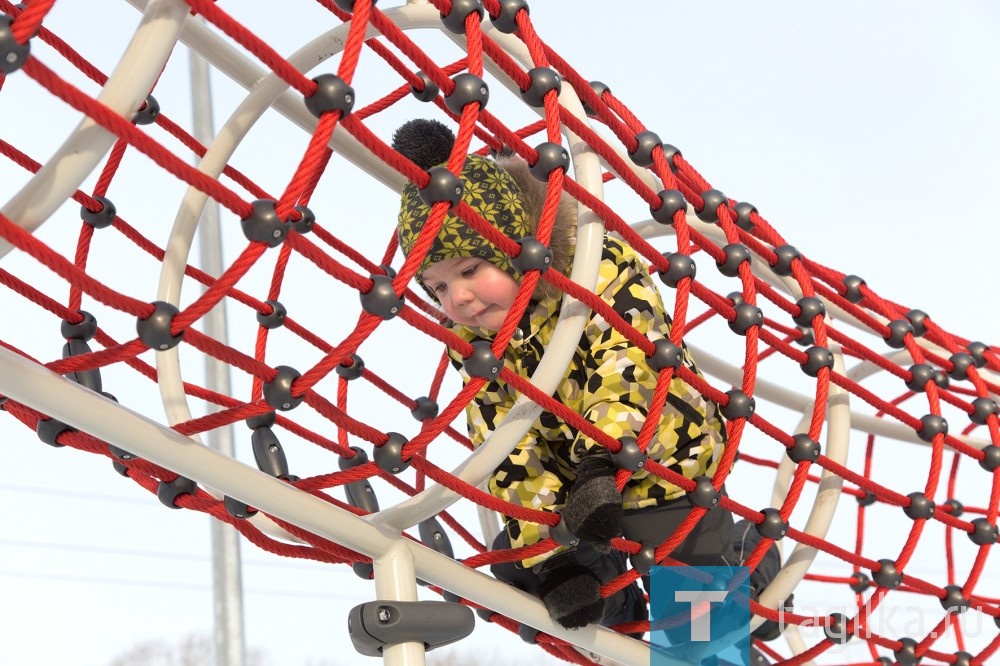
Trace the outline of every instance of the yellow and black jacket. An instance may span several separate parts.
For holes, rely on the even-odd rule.
[[[644,353],[593,311],[555,397],[613,438],[637,437],[647,416],[658,374],[649,365]],[[574,469],[583,457],[605,451],[598,443],[579,432],[551,413],[545,410],[489,480],[491,494],[510,503],[553,512],[563,506],[576,475]],[[725,427],[717,406],[675,375],[659,420],[657,433],[647,446],[647,456],[689,478],[713,474],[726,442]],[[671,321],[644,259],[620,239],[609,236],[605,240],[595,293],[651,342],[669,336]],[[562,299],[548,297],[532,302],[502,359],[506,369],[529,378],[534,372],[552,336]],[[513,406],[517,395],[500,379],[488,383],[467,408],[469,436],[475,446],[482,444]],[[634,473],[623,490],[623,506],[626,511],[660,505],[684,495],[683,489],[641,469]],[[512,547],[532,545],[547,536],[547,526],[508,518],[506,526]],[[491,339],[491,332],[456,325],[455,332],[465,340]],[[693,361],[685,347],[683,363],[697,374]],[[549,554],[522,561],[525,568],[544,560]],[[458,366],[461,360],[453,351],[453,359]]]

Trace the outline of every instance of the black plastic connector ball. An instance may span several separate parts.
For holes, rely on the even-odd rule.
[[[860,594],[866,591],[871,586],[871,579],[865,574],[861,572],[858,572],[852,575],[852,581],[849,586],[853,592]]]
[[[935,380],[936,369],[931,366],[923,363],[919,363],[911,366],[909,370],[911,377],[905,382],[908,389],[914,392],[924,392],[926,388],[927,383]]]
[[[695,507],[711,508],[719,504],[721,496],[720,492],[714,487],[711,477],[707,476],[699,476],[692,479],[695,483],[695,489],[687,493],[686,496],[690,504]]]
[[[857,503],[861,506],[868,506],[872,505],[876,502],[878,498],[873,492],[869,491],[865,491],[865,494],[856,498]]]
[[[374,569],[372,562],[354,562],[352,565],[352,570],[355,574],[357,576],[363,580],[369,580],[373,579]]]
[[[373,448],[373,460],[380,469],[391,474],[397,474],[408,468],[410,463],[402,460],[402,454],[403,448],[408,441],[406,437],[397,432],[387,432],[388,438],[386,442]]]
[[[728,301],[730,301],[732,307],[734,308],[739,305],[745,302],[743,297],[740,292],[730,292],[726,297]]]
[[[693,259],[688,255],[681,253],[664,253],[663,256],[669,263],[667,270],[658,272],[660,279],[668,286],[672,288],[677,288],[681,280],[687,278],[695,279],[696,271],[696,265]]]
[[[681,211],[686,211],[687,207],[687,203],[682,193],[675,189],[663,189],[658,194],[660,202],[659,206],[655,208],[651,205],[650,210],[652,218],[661,224],[668,225],[673,225],[676,212]]]
[[[907,319],[898,319],[892,321],[887,324],[888,331],[884,338],[889,347],[897,349],[903,348],[906,335],[915,333],[912,325]]]
[[[733,389],[726,392],[728,399],[726,404],[721,407],[722,414],[728,420],[734,420],[740,418],[750,419],[753,415],[755,411],[755,400],[739,389]]]
[[[396,294],[392,283],[392,279],[389,275],[381,274],[376,274],[371,276],[373,284],[369,291],[360,294],[360,299],[363,310],[386,321],[398,315],[403,306],[404,298]]]
[[[86,341],[91,340],[96,333],[98,326],[95,318],[91,313],[81,310],[76,313],[82,317],[81,321],[72,324],[67,318],[61,322],[60,329],[61,336],[66,339],[76,339]]]
[[[449,31],[455,34],[466,34],[466,19],[470,14],[477,13],[480,23],[485,15],[485,10],[481,0],[452,0],[451,4],[451,8],[448,14],[440,14],[442,22]]]
[[[180,509],[174,502],[180,495],[193,494],[197,491],[197,482],[182,476],[179,476],[172,481],[168,482],[161,481],[158,485],[157,492],[157,497],[160,502],[166,506],[173,509]]]
[[[796,326],[799,337],[793,341],[798,345],[806,347],[815,344],[815,332],[811,327]]]
[[[304,99],[307,109],[317,118],[321,117],[325,112],[340,111],[342,119],[350,114],[353,108],[356,98],[354,88],[340,77],[331,73],[325,73],[313,79],[317,87],[312,95]]]
[[[530,165],[529,170],[532,176],[539,180],[547,181],[552,171],[561,168],[565,174],[569,170],[570,160],[569,152],[562,145],[551,142],[544,142],[536,146],[537,157],[536,161]]]
[[[548,528],[549,536],[558,544],[566,546],[575,546],[579,544],[579,537],[572,533],[567,526],[565,520],[560,519],[560,522],[553,526]]]
[[[935,436],[948,433],[948,424],[946,419],[940,415],[932,414],[927,414],[921,418],[921,428],[917,433],[919,438],[926,442],[932,442]]]
[[[653,355],[646,358],[651,368],[657,371],[661,371],[669,367],[677,370],[683,362],[683,353],[682,349],[668,338],[661,338],[654,342],[655,349]]]
[[[77,430],[65,423],[55,419],[40,419],[36,423],[36,434],[42,442],[57,448],[64,446],[56,441],[59,436],[65,432],[76,432]]]
[[[973,400],[971,404],[973,409],[970,418],[973,423],[980,425],[986,425],[989,416],[1000,414],[1000,406],[994,398],[984,397],[980,397]]]
[[[725,260],[721,263],[717,261],[717,266],[719,270],[724,276],[731,277],[737,277],[739,274],[739,267],[745,263],[749,264],[751,260],[751,256],[748,249],[745,245],[737,243],[728,244],[722,248],[725,255]]]
[[[533,237],[526,237],[517,241],[521,249],[517,256],[511,258],[511,264],[523,276],[534,269],[542,273],[546,272],[551,265],[552,259],[552,250]]]
[[[242,229],[247,240],[254,242],[260,242],[265,244],[269,247],[276,247],[284,241],[289,227],[279,217],[276,210],[276,200],[259,199],[252,202],[252,209],[249,215],[241,220]]]
[[[975,362],[973,358],[970,354],[963,352],[956,352],[950,356],[949,360],[952,367],[948,374],[952,378],[958,380],[963,380],[968,378],[968,369],[973,366]]]
[[[224,496],[224,507],[228,514],[238,519],[247,519],[257,513],[257,510],[251,508],[245,503],[229,496]]]
[[[944,502],[941,506],[947,513],[953,517],[960,517],[964,512],[964,505],[956,499],[952,498]]]
[[[801,259],[801,254],[797,248],[791,245],[786,244],[776,247],[774,250],[776,257],[775,263],[771,265],[773,271],[780,276],[792,276],[792,263],[794,260]]]
[[[362,376],[365,364],[362,358],[355,354],[350,354],[349,358],[352,362],[349,366],[342,363],[336,366],[335,370],[339,377],[349,381],[356,379]]]
[[[434,418],[439,414],[439,407],[436,401],[426,396],[422,396],[415,399],[415,405],[411,410],[411,415],[418,421],[422,421]]]
[[[873,570],[872,574],[872,578],[876,585],[883,588],[890,589],[895,589],[901,584],[902,578],[902,573],[898,571],[893,560],[889,559],[882,559],[878,560],[880,567],[877,571]]]
[[[751,219],[751,215],[758,212],[755,206],[747,202],[738,202],[733,208],[736,218],[735,222],[736,226],[746,231],[753,231],[754,225]]]
[[[762,325],[764,320],[763,312],[759,307],[746,303],[739,303],[734,308],[734,319],[728,322],[729,328],[738,335],[745,336],[749,330],[753,327]]]
[[[368,457],[365,451],[359,447],[355,446],[349,446],[350,450],[354,452],[354,456],[352,457],[341,456],[338,460],[339,469],[343,471],[365,464],[369,461]]]
[[[955,660],[951,664],[951,666],[972,666],[973,655],[971,653],[963,651],[959,651],[954,654]]]
[[[136,328],[139,339],[149,348],[159,351],[164,351],[172,348],[179,344],[184,334],[183,330],[176,336],[171,334],[171,325],[174,317],[180,312],[175,306],[169,303],[161,301],[156,301],[152,303],[155,309],[153,313],[147,318],[137,320]]]
[[[123,461],[128,461],[137,459],[139,457],[134,454],[111,444],[108,444],[108,452],[118,460]]]
[[[247,426],[251,431],[261,428],[272,428],[276,423],[276,411],[271,410],[244,420]]]
[[[720,191],[714,189],[710,189],[702,193],[703,205],[701,209],[695,209],[696,214],[699,219],[708,223],[716,223],[719,221],[718,212],[719,207],[724,205],[728,206],[728,198]]]
[[[787,456],[795,463],[808,462],[812,463],[818,460],[820,453],[820,444],[804,433],[798,433],[793,436],[794,444],[787,449]]]
[[[291,366],[277,366],[275,376],[271,381],[263,383],[263,396],[266,403],[273,408],[282,411],[288,411],[298,406],[302,401],[304,396],[292,396],[292,384],[301,374]]]
[[[460,73],[452,78],[454,87],[451,93],[445,96],[445,103],[448,109],[457,115],[461,115],[465,106],[473,103],[478,104],[481,109],[485,108],[489,99],[489,88],[483,79],[470,73]]]
[[[998,540],[998,529],[997,525],[992,524],[985,518],[976,518],[970,521],[973,527],[973,531],[968,534],[971,541],[978,546],[990,545],[995,544]]]
[[[538,67],[527,71],[530,78],[529,88],[521,91],[521,98],[530,106],[538,108],[544,106],[544,98],[547,93],[554,90],[557,95],[561,92],[562,82],[561,78],[555,70],[545,67]]]
[[[589,85],[594,94],[601,100],[603,93],[610,91],[610,87],[606,84],[604,82],[595,80],[589,82]],[[589,104],[581,99],[582,104],[585,112],[589,117],[595,117],[599,116],[598,112]]]
[[[916,654],[917,641],[911,638],[905,637],[899,639],[901,644],[898,649],[894,650],[894,656],[898,666],[915,666],[920,663],[920,658]]]
[[[811,327],[816,316],[824,316],[826,311],[823,302],[819,299],[815,297],[805,297],[798,300],[796,304],[799,310],[798,314],[793,317],[793,321],[798,325]]]
[[[419,87],[411,84],[411,92],[416,99],[421,102],[432,102],[439,94],[440,90],[436,83],[430,79],[428,75],[419,70],[416,74],[422,81],[422,86]]]
[[[662,146],[662,142],[656,133],[649,131],[644,131],[636,134],[635,139],[637,143],[635,150],[627,152],[633,163],[640,167],[646,167],[650,166],[654,163],[653,152],[654,148]]]
[[[778,509],[771,507],[767,507],[760,511],[764,516],[763,520],[755,525],[758,533],[763,537],[774,540],[780,540],[786,535],[789,527],[788,523],[782,518]]]
[[[426,204],[431,205],[443,201],[449,203],[451,208],[461,201],[464,190],[464,183],[445,166],[436,166],[428,170],[429,180],[426,186],[418,189],[419,198]]]
[[[492,619],[495,612],[490,609],[486,608],[478,608],[474,610],[478,617],[485,622],[491,623],[493,621]]]
[[[861,287],[866,285],[865,280],[856,275],[848,275],[843,278],[843,283],[845,287],[844,299],[855,304],[860,302],[864,297],[861,292]]]
[[[81,206],[80,215],[83,221],[96,229],[102,229],[112,225],[117,215],[117,211],[115,206],[108,198],[101,196],[91,197],[101,204],[101,209],[97,211],[91,211],[85,206]]]
[[[907,506],[903,507],[905,515],[914,520],[922,519],[923,520],[930,519],[933,515],[935,511],[935,503],[931,500],[922,492],[913,492],[907,496],[910,502]]]
[[[277,300],[270,299],[265,302],[265,306],[270,306],[271,312],[267,314],[260,312],[256,313],[256,318],[260,326],[266,329],[272,329],[277,328],[283,325],[287,314],[286,308]]]
[[[159,103],[152,95],[148,95],[140,107],[133,116],[132,121],[134,124],[142,126],[154,123],[159,115],[161,110]]]
[[[973,357],[976,368],[981,368],[985,366],[987,362],[985,355],[986,351],[990,348],[984,343],[976,341],[967,344],[966,347],[969,353]]]
[[[656,545],[649,542],[640,542],[640,548],[638,552],[630,555],[630,564],[640,575],[644,576],[648,575],[651,569],[655,564],[655,555]]]
[[[463,366],[464,370],[472,377],[480,377],[491,381],[499,375],[502,365],[493,352],[489,341],[485,340],[477,340],[472,343],[473,350],[469,357],[464,359]]]
[[[939,368],[935,370],[934,379],[935,383],[939,388],[943,388],[945,389],[949,388],[950,380],[947,373]]]
[[[286,478],[289,473],[286,456],[277,436],[269,426],[255,429],[251,437],[252,450],[258,469],[276,478]]]
[[[15,38],[11,26],[14,18],[4,14],[0,14],[0,75],[8,75],[20,69],[30,54],[30,41],[21,45]]]
[[[958,585],[947,585],[945,588],[945,596],[940,599],[941,604],[944,610],[950,614],[960,614],[965,612],[970,608],[971,604],[970,599],[964,596],[962,592],[962,587]]]
[[[64,374],[69,379],[97,393],[101,393],[103,389],[100,367],[85,370],[83,369]],[[63,359],[91,353],[91,349],[87,342],[81,339],[73,338],[69,338],[62,348],[62,355]]]
[[[503,33],[510,34],[516,33],[518,29],[516,17],[519,11],[523,9],[526,13],[530,14],[530,10],[527,4],[526,0],[500,0],[499,4],[500,10],[496,16],[490,14],[490,18],[495,28]]]
[[[645,454],[639,447],[637,441],[634,437],[622,437],[620,441],[621,446],[618,452],[612,453],[610,455],[612,463],[619,469],[625,469],[634,472],[644,468],[647,458]]]
[[[805,351],[807,357],[805,362],[800,365],[804,373],[811,377],[817,377],[822,368],[832,369],[834,365],[834,357],[832,353],[828,348],[820,346],[812,346]]]
[[[299,220],[290,220],[289,222],[292,231],[303,235],[310,232],[315,224],[316,218],[312,210],[306,206],[302,205],[297,205],[293,208],[301,214]]]
[[[847,628],[848,620],[842,613],[831,613],[823,629],[828,640],[835,644],[846,644],[854,635],[847,632]]]
[[[929,316],[924,311],[917,309],[912,309],[904,316],[911,324],[915,336],[920,337],[926,334],[926,320]]]
[[[1000,446],[990,444],[986,446],[982,449],[983,457],[979,462],[979,465],[985,470],[989,472],[995,471],[1000,465]]]
[[[528,625],[522,623],[519,624],[517,633],[520,639],[524,642],[530,645],[535,645],[540,631]]]
[[[334,4],[343,11],[347,13],[352,14],[354,11],[355,0],[334,0]],[[371,0],[371,5],[374,6],[377,4],[377,0]]]

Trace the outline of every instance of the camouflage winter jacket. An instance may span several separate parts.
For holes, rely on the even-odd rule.
[[[554,396],[612,438],[637,437],[647,416],[657,378],[644,353],[595,313],[591,313],[578,347]],[[576,475],[574,470],[583,457],[604,451],[603,447],[545,410],[489,480],[491,494],[512,503],[547,511],[555,511],[563,506]],[[717,406],[674,375],[658,429],[647,449],[648,457],[689,478],[713,474],[724,447],[726,430]],[[644,260],[631,247],[610,236],[605,241],[595,293],[643,335],[653,341],[670,335],[670,319]],[[559,299],[545,298],[529,307],[503,358],[505,368],[529,378],[534,372],[552,336],[559,312]],[[475,447],[481,445],[513,406],[517,394],[499,379],[486,384],[467,409],[469,435]],[[660,505],[683,495],[683,489],[641,469],[633,474],[623,490],[623,506],[627,510]],[[513,547],[532,545],[547,536],[547,526],[508,518],[506,526]],[[458,325],[454,331],[467,341],[491,339],[491,333]],[[684,363],[694,372],[698,372],[685,348]],[[522,561],[526,568],[544,559],[547,555]]]

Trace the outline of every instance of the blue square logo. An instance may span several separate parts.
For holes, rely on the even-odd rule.
[[[651,568],[650,621],[651,666],[667,666],[713,664],[741,666],[750,663],[750,596],[749,569],[745,567],[721,567],[657,566]]]

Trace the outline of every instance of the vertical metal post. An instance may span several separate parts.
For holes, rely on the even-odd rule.
[[[211,520],[211,537],[213,577],[215,666],[242,666],[245,662],[245,642],[243,620],[241,560],[238,533],[228,525],[219,521]],[[214,137],[208,63],[195,52],[189,51],[194,135],[200,143],[209,144]],[[219,221],[219,206],[210,200],[203,211],[198,227],[201,268],[210,275],[219,276],[223,272],[221,235]],[[225,395],[230,394],[229,366],[205,354],[207,388]],[[220,304],[204,317],[205,334],[223,343],[228,341],[227,323],[224,306]],[[210,447],[229,457],[235,456],[232,427],[214,429],[207,434],[207,442]]]

